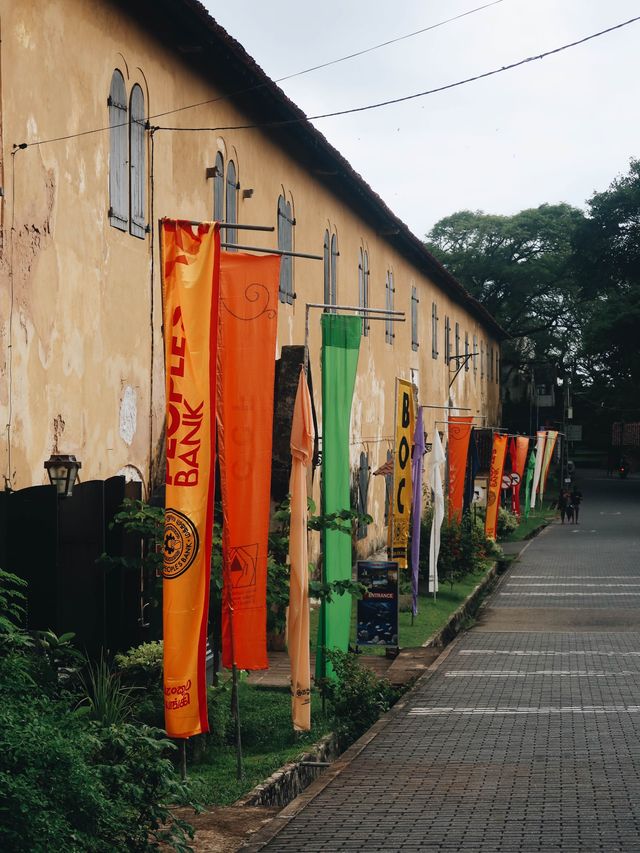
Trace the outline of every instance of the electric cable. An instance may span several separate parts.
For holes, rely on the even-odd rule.
[[[199,102],[175,108],[149,116],[149,121],[188,110],[215,103],[252,92],[268,86],[272,83],[278,83],[349,60],[387,46],[443,26],[461,19],[495,5],[505,2],[505,0],[493,0],[490,2],[434,24],[356,52],[276,79],[272,81],[267,81]],[[128,126],[128,121],[117,124],[111,125],[69,135],[15,146],[17,148],[24,148],[32,145],[47,144],[48,142],[61,141],[101,132],[123,126]]]
[[[177,127],[159,127],[158,130],[189,131],[223,131],[275,127],[364,112],[412,100],[452,89],[511,70],[531,62],[541,60],[625,27],[640,20],[640,15],[626,21],[580,39],[542,53],[528,57],[501,67],[428,90],[372,104],[300,118],[233,126],[181,128]]]
[[[368,111],[424,97],[452,89],[511,70],[529,63],[540,60],[578,46],[628,26],[639,21],[640,15],[628,20],[561,46],[485,72],[451,83],[420,92],[363,106],[309,116],[302,116],[298,118],[248,124],[208,127],[175,127],[155,126],[156,130],[193,132],[208,131],[226,131],[280,127]],[[14,150],[23,149],[76,138],[109,130],[123,126],[127,126],[128,122],[122,123],[27,143],[14,144]],[[191,107],[184,107],[149,117],[147,121],[180,111]],[[201,104],[223,99],[228,95]],[[252,88],[259,88],[267,83]],[[196,103],[193,107],[201,105]]]

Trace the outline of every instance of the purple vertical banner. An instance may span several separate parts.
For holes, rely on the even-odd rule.
[[[423,419],[423,407],[418,406],[415,430],[412,464],[412,526],[411,549],[412,587],[412,613],[415,617],[418,612],[419,557],[420,553],[422,498],[423,457],[426,452]]]

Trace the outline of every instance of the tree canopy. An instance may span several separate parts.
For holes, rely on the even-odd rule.
[[[629,418],[640,418],[640,407],[632,415],[629,401],[640,399],[640,160],[631,160],[628,172],[614,179],[608,188],[591,196],[584,212],[567,204],[546,204],[508,216],[489,215],[481,211],[460,211],[440,220],[426,237],[426,246],[496,318],[512,337],[503,347],[503,365],[513,370],[528,364],[554,364],[561,368],[571,362],[586,402],[629,412]]]
[[[573,261],[573,239],[584,218],[582,211],[565,204],[545,205],[522,211],[512,216],[497,216],[481,212],[461,211],[439,221],[427,236],[427,247],[496,318],[513,339],[505,346],[504,363],[515,365],[530,361],[558,361],[576,352],[576,303],[579,293]]]

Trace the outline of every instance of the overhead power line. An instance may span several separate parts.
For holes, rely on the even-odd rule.
[[[504,0],[493,0],[493,1],[459,14],[455,16],[395,38],[386,41],[344,56],[276,79],[275,82],[278,83],[358,57],[382,48],[444,26],[473,14],[504,2]]]
[[[451,83],[420,92],[362,106],[331,112],[297,118],[238,125],[203,127],[156,127],[157,130],[184,132],[225,131],[280,127],[368,111],[424,97],[456,88],[509,71],[529,63],[540,60],[586,43],[640,21],[640,15],[628,20],[545,52]],[[52,138],[14,145],[14,149],[23,149],[59,141],[64,141],[104,131],[127,124],[122,123]],[[154,119],[189,108],[185,107],[154,115],[149,118]],[[222,96],[207,103],[231,96]]]
[[[479,6],[453,17],[348,55],[275,79],[276,84],[365,54],[456,21],[503,2],[505,0],[494,0],[492,2]],[[168,110],[149,116],[150,121],[192,109],[213,104],[225,100],[252,92],[269,86],[271,81],[261,83],[212,98]],[[107,131],[113,127],[126,126],[127,121],[120,124],[105,126],[62,136],[22,144],[14,148],[25,148],[30,146],[47,144],[51,142],[62,141]]]
[[[621,29],[640,20],[640,15],[626,21],[580,39],[545,52],[458,81],[420,92],[363,106],[309,116],[302,118],[233,126],[187,128],[173,127],[163,127],[157,128],[163,130],[188,131],[214,131],[237,130],[281,126],[369,111],[423,97],[452,89],[511,70],[531,62],[540,60],[580,45],[617,30]]]
[[[343,62],[356,58],[382,48],[444,26],[503,2],[506,0],[493,0],[493,1],[469,10],[447,19],[350,54],[277,78],[273,81],[277,84]],[[265,82],[236,91],[231,93],[169,110],[150,117],[150,119],[156,119],[180,112],[218,102],[235,96],[252,92],[270,85]]]

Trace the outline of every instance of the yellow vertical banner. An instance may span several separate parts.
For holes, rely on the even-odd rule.
[[[497,521],[500,502],[500,495],[502,484],[502,479],[508,439],[507,435],[494,434],[493,439],[490,468],[485,523],[486,537],[495,541],[497,537]]]
[[[396,378],[395,448],[394,461],[393,499],[390,519],[391,531],[391,559],[397,562],[400,568],[407,568],[407,554],[412,497],[411,451],[415,428],[414,389],[412,383]]]
[[[177,220],[162,220],[161,231],[166,387],[166,503],[163,548],[163,613],[165,726],[169,737],[185,738],[208,731],[205,667],[213,509],[213,475],[215,456],[215,356],[217,344],[220,247],[219,227],[214,223],[193,224]]]

